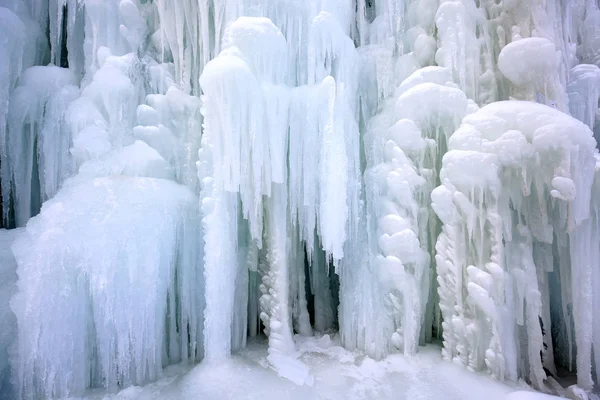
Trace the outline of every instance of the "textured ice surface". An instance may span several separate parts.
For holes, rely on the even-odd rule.
[[[16,284],[17,280],[16,267],[16,262],[12,253],[10,247],[16,235],[21,231],[20,229],[10,230],[0,229],[0,324],[2,327],[0,330],[0,397],[7,398],[11,397],[11,392],[9,356],[9,348],[17,332],[17,326],[15,317],[10,307],[10,299],[17,290]]]
[[[480,374],[473,374],[440,359],[438,347],[425,347],[418,356],[405,358],[401,355],[393,355],[382,361],[375,361],[358,353],[350,352],[341,347],[337,338],[322,337],[298,338],[298,350],[295,355],[313,371],[315,379],[312,385],[299,386],[288,380],[280,377],[266,367],[265,353],[266,345],[264,340],[250,340],[246,349],[228,360],[216,365],[201,364],[188,372],[176,367],[167,370],[165,378],[145,387],[132,387],[112,396],[90,392],[86,399],[179,399],[183,398],[214,400],[226,398],[263,399],[271,400],[286,398],[295,400],[308,399],[390,399],[433,399],[438,398],[464,400],[487,398],[491,400],[503,400],[515,389]],[[525,394],[535,396],[536,392],[516,392],[523,396],[517,399],[528,399]]]
[[[10,303],[18,321],[18,358],[13,359],[13,367],[17,367],[16,386],[23,397],[63,396],[81,391],[89,385],[113,388],[157,379],[164,364],[201,358],[202,293],[199,245],[199,224],[194,197],[188,189],[171,181],[155,178],[149,173],[149,177],[113,176],[90,179],[84,183],[66,182],[65,188],[43,206],[42,213],[29,222],[25,231],[11,246],[18,261],[19,291]]]
[[[117,390],[158,380],[166,366],[185,360],[203,362],[189,386],[168,385],[175,395],[182,389],[199,392],[223,368],[238,372],[249,337],[266,334],[268,346],[256,350],[268,371],[252,370],[247,381],[265,379],[288,393],[317,397],[318,392],[385,397],[396,391],[412,398],[411,385],[423,369],[398,367],[400,352],[410,361],[426,342],[443,341],[442,357],[460,366],[554,394],[582,398],[597,386],[600,369],[600,162],[593,133],[600,138],[600,11],[597,2],[585,0],[524,1],[460,0],[0,0],[0,173],[2,226],[24,226],[13,247],[18,263],[18,290],[11,303],[19,328],[0,331],[0,354],[9,343],[14,392],[6,396],[36,398],[81,394],[90,388]],[[338,330],[340,345],[351,351],[321,368],[314,357],[305,356],[308,337]],[[360,353],[369,357],[355,363],[356,380],[374,385],[351,394],[333,368]],[[433,390],[414,386],[421,398],[446,394],[430,373]],[[386,356],[395,366],[384,376],[380,369]],[[126,397],[149,391],[135,387],[120,393]],[[270,394],[268,386],[240,393]],[[461,387],[455,397],[474,394]],[[323,385],[328,376],[340,383]]]
[[[589,235],[585,241],[596,242],[596,234],[588,229],[585,222],[595,206],[588,190],[595,180],[594,142],[591,130],[581,122],[545,105],[512,101],[493,103],[464,118],[461,126],[449,140],[449,153],[444,156],[441,174],[442,185],[432,195],[434,208],[445,225],[437,243],[437,262],[447,276],[440,284],[440,304],[444,314],[445,356],[476,369],[487,368],[500,379],[527,373],[535,386],[544,388],[546,376],[543,367],[552,372],[555,349],[576,344],[579,360],[590,357],[592,327],[585,304],[591,300],[591,287],[581,279],[587,275],[597,256],[584,250],[582,235]],[[562,304],[572,310],[574,336],[557,338],[554,346],[548,346],[548,327],[558,323],[551,315],[550,297],[560,297]],[[563,289],[552,289],[548,281],[557,267]],[[587,367],[580,364],[577,369],[581,383],[589,379],[591,360]],[[467,290],[467,297],[455,296],[457,284]],[[466,279],[453,282],[449,277],[460,275],[462,270],[467,273]],[[570,253],[571,263],[560,256],[562,252]],[[570,247],[559,240],[564,235],[570,242]],[[561,320],[567,321],[571,318],[564,311]],[[557,353],[556,358],[564,359],[565,354]]]
[[[6,139],[7,157],[5,161],[11,179],[3,182],[3,198],[8,200],[6,210],[10,210],[10,198],[14,199],[15,217],[17,226],[24,226],[28,219],[39,212],[42,202],[55,195],[63,179],[71,174],[71,167],[69,157],[70,136],[64,120],[64,113],[69,103],[79,95],[76,77],[67,69],[50,66],[34,66],[24,71],[19,80],[19,84],[11,94],[9,109],[8,132]]]

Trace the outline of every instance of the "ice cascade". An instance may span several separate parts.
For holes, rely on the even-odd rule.
[[[444,358],[471,370],[487,372],[499,380],[522,381],[538,390],[559,395],[592,392],[600,386],[600,161],[596,141],[600,136],[600,5],[590,0],[151,0],[0,0],[0,229],[0,245],[0,397],[31,399],[84,395],[92,387],[112,391],[157,380],[170,363],[220,362],[246,346],[248,336],[268,336],[267,366],[298,385],[313,385],[313,371],[297,357],[297,337],[337,332],[342,346],[379,360],[392,353],[415,354],[420,346],[440,338]]]

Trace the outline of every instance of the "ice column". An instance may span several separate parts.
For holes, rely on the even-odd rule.
[[[597,240],[590,224],[590,203],[595,164],[594,152],[595,144],[589,128],[573,118],[546,106],[515,101],[494,103],[465,118],[462,125],[450,138],[449,151],[444,157],[440,186],[432,194],[433,207],[445,226],[438,240],[436,256],[440,278],[440,303],[446,311],[445,321],[453,330],[444,331],[444,355],[474,369],[486,368],[500,379],[524,376],[537,388],[549,390],[546,385],[555,386],[544,370],[554,371],[554,348],[549,328],[559,323],[570,324],[571,315],[564,311],[559,320],[555,320],[550,305],[550,297],[561,296],[565,311],[572,303],[575,333],[567,337],[567,347],[576,344],[578,350],[577,365],[579,385],[585,388],[591,387],[591,335],[594,313],[582,311],[591,309],[592,291],[589,285],[595,252],[581,247]],[[555,294],[549,284],[549,273],[557,273],[565,290]],[[452,296],[459,309],[444,302]]]
[[[402,83],[396,91],[396,97],[386,102],[382,112],[371,121],[369,135],[366,139],[367,146],[372,152],[368,158],[374,165],[367,171],[367,210],[369,222],[371,260],[376,266],[380,283],[389,309],[387,318],[394,328],[387,336],[384,343],[391,343],[408,354],[416,353],[419,342],[430,341],[433,333],[440,334],[434,283],[435,268],[430,257],[439,229],[437,219],[428,206],[428,199],[437,182],[441,163],[439,153],[444,151],[447,139],[469,107],[466,95],[452,84],[452,70],[440,67],[427,67],[416,71]]]
[[[229,332],[233,317],[237,260],[220,258],[231,257],[237,247],[237,212],[247,221],[251,238],[261,249],[263,245],[263,210],[267,208],[267,223],[264,228],[267,240],[268,284],[263,296],[272,296],[274,301],[261,300],[261,309],[269,317],[270,347],[287,351],[294,345],[291,339],[291,321],[288,308],[288,271],[286,243],[287,217],[286,161],[289,91],[282,83],[285,76],[287,45],[280,31],[267,18],[240,18],[231,25],[224,40],[227,46],[220,55],[207,65],[200,80],[203,93],[204,134],[199,163],[202,182],[202,202],[206,240],[205,275],[207,284],[206,357],[217,359],[229,356],[231,337]],[[232,252],[224,252],[219,248],[230,244]],[[263,197],[269,201],[263,205]],[[213,235],[220,245],[212,240]]]

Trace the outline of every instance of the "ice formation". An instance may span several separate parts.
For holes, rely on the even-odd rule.
[[[16,263],[10,248],[15,237],[23,228],[11,230],[0,229],[0,243],[2,246],[0,253],[0,321],[3,327],[0,333],[0,397],[7,398],[12,395],[11,388],[11,371],[9,363],[9,348],[13,340],[16,335],[17,327],[16,319],[9,306],[10,298],[15,294],[17,277],[16,270]]]
[[[422,344],[441,338],[443,357],[470,370],[485,371],[499,380],[524,381],[537,390],[560,395],[592,392],[600,383],[600,159],[595,138],[600,139],[600,5],[591,0],[304,0],[0,0],[0,226],[19,229],[1,232],[0,246],[0,345],[0,395],[18,398],[52,398],[82,394],[91,387],[113,390],[157,380],[166,365],[183,362],[219,363],[246,346],[247,336],[268,336],[267,364],[280,375],[299,385],[314,385],[313,371],[298,358],[296,337],[338,331],[342,346],[378,360],[396,352],[412,356]],[[577,386],[563,389],[571,374],[577,377]]]

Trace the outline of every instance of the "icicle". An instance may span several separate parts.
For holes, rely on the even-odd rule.
[[[436,23],[441,44],[436,54],[436,60],[438,65],[449,68],[454,76],[454,80],[467,96],[481,104],[488,103],[497,99],[491,61],[491,44],[484,13],[472,0],[464,0],[460,1],[446,1],[441,3],[436,14]]]
[[[591,302],[591,291],[581,279],[590,281],[589,265],[595,264],[587,255],[597,253],[582,249],[585,244],[594,242],[589,216],[590,188],[592,184],[595,146],[589,128],[578,121],[549,107],[523,102],[497,102],[483,108],[478,112],[464,118],[463,124],[449,140],[450,151],[445,155],[441,173],[442,185],[432,195],[434,208],[444,223],[444,232],[459,229],[467,229],[467,236],[451,246],[462,255],[455,261],[469,268],[468,296],[462,309],[475,317],[480,310],[488,319],[473,320],[478,327],[479,340],[483,339],[485,330],[491,333],[491,342],[484,344],[486,367],[500,379],[505,376],[511,379],[524,374],[538,389],[547,390],[544,364],[552,372],[556,358],[551,349],[543,349],[552,316],[549,301],[553,293],[548,293],[547,276],[557,263],[563,283],[568,285],[568,274],[573,276],[571,294],[563,297],[563,302],[573,302],[575,335],[578,350],[584,350],[577,358],[579,386],[591,387],[591,336],[593,318],[590,313],[582,314],[577,312]],[[552,250],[553,230],[569,229],[571,257],[554,259]],[[485,219],[494,229],[493,242],[486,239],[489,235],[477,235],[484,225],[474,226],[468,222],[472,216]],[[438,239],[438,268],[447,266],[448,233]],[[466,350],[472,354],[476,369],[483,367],[480,361],[484,354],[469,343],[467,349],[456,347],[458,352]],[[477,267],[501,278],[503,269],[508,272],[509,282],[497,278],[486,283]],[[515,178],[523,175],[534,176],[525,189],[515,184]],[[454,341],[445,330],[445,352],[453,354]],[[440,285],[440,301],[448,296],[447,285]],[[475,208],[464,208],[463,193]],[[536,123],[525,115],[537,115]],[[561,204],[565,204],[569,211],[563,214]],[[515,372],[515,360],[519,360],[521,365]],[[545,160],[546,166],[540,166],[537,160]],[[539,169],[536,174],[527,171],[532,168]],[[473,195],[478,192],[484,195],[478,199]],[[457,290],[462,290],[464,283],[459,283]],[[556,154],[556,158],[545,156],[549,153]],[[503,232],[504,238],[500,240],[498,232]],[[561,242],[555,244],[561,253]],[[500,214],[508,217],[499,219]]]
[[[14,196],[15,216],[17,226],[24,226],[29,218],[39,212],[42,201],[54,194],[62,178],[66,177],[69,168],[68,153],[70,138],[62,135],[61,125],[65,103],[68,104],[78,93],[77,87],[73,87],[77,82],[73,74],[68,70],[56,67],[33,67],[25,71],[20,81],[19,87],[11,95],[6,143],[8,156],[6,160],[10,173],[10,180],[3,182],[4,198],[9,199]],[[48,146],[57,146],[54,150]],[[48,154],[43,152],[49,150]]]
[[[13,162],[9,157],[14,156],[8,142],[9,102],[12,93],[22,72],[46,57],[47,51],[47,42],[43,36],[40,27],[34,22],[30,18],[27,8],[21,2],[11,2],[0,7],[0,35],[6,39],[6,43],[0,46],[0,165],[4,165],[0,181],[2,189],[3,208],[2,222],[8,226],[13,222],[9,220],[14,198],[12,194],[12,182],[14,178],[10,166]]]
[[[379,359],[396,350],[413,355],[421,344],[443,337],[443,357],[472,370],[486,370],[498,379],[522,380],[542,390],[572,396],[598,383],[600,337],[598,275],[598,163],[591,130],[599,131],[599,8],[595,1],[395,0],[39,0],[0,0],[0,159],[3,223],[29,225],[15,245],[22,283],[13,303],[21,329],[13,361],[17,388],[22,397],[76,396],[90,387],[105,386],[111,390],[156,379],[166,364],[182,361],[220,361],[246,345],[246,335],[268,334],[270,367],[297,384],[313,384],[309,368],[295,357],[294,332],[303,336],[338,328],[342,345]],[[552,377],[559,367],[577,369],[579,385],[564,391]]]
[[[101,177],[81,184],[69,185],[44,205],[44,212],[30,221],[25,234],[18,237],[13,248],[19,267],[19,292],[11,302],[19,327],[17,359],[11,361],[16,372],[17,393],[22,398],[40,398],[82,394],[86,388],[91,386],[115,389],[156,379],[164,364],[186,359],[196,359],[201,356],[201,300],[198,259],[198,220],[194,197],[187,188],[166,180],[150,178],[130,178]],[[177,317],[166,320],[168,302],[181,305]],[[136,227],[150,217],[155,223],[141,234]],[[95,213],[87,212],[90,205],[94,206]]]
[[[571,115],[580,120],[593,130],[596,123],[596,113],[599,107],[600,93],[600,68],[594,65],[584,64],[580,64],[571,69],[571,80],[567,86],[567,90],[569,98],[569,106]]]

